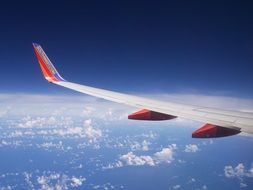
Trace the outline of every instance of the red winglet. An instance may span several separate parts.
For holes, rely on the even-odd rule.
[[[33,43],[34,50],[37,58],[40,65],[40,67],[45,78],[47,80],[50,82],[54,82],[65,81],[59,74],[47,56],[41,47],[41,46],[35,43]]]

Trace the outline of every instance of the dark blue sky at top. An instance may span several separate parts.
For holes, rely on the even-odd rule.
[[[225,2],[217,1],[196,1],[192,2],[182,1],[91,1],[4,1],[0,3],[0,62],[2,68],[0,72],[1,92],[9,93],[18,92],[41,93],[72,93],[67,90],[47,84],[43,79],[32,48],[32,41],[40,44],[63,77],[71,81],[118,91],[137,93],[151,93],[155,92],[170,93],[174,92],[187,93],[203,93],[219,95],[228,95],[253,98],[253,4],[248,1],[229,1]]]

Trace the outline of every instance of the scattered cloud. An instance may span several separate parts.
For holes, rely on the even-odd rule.
[[[47,136],[52,136],[56,137],[56,136],[64,138],[71,137],[77,137],[77,138],[81,137],[85,137],[92,142],[90,143],[95,142],[103,136],[103,132],[101,129],[93,127],[94,124],[91,119],[89,119],[85,120],[83,126],[80,126],[80,124],[76,125],[76,121],[75,121],[70,117],[56,117],[52,116],[48,117],[37,117],[27,116],[20,120],[22,121],[16,123],[13,127],[14,130],[9,134],[9,138],[10,137],[16,138],[15,137],[29,136],[31,137],[37,135],[46,137]],[[50,144],[45,144],[42,146],[47,147],[45,146],[50,146]],[[0,143],[4,145],[5,142],[1,142],[3,143]]]
[[[124,189],[124,186],[122,185],[113,185],[112,183],[108,182],[108,183],[97,185],[94,184],[92,187],[94,189],[108,190],[112,190],[117,189],[117,190],[122,189]]]
[[[171,188],[174,190],[180,189],[182,187],[179,185],[175,185]]]
[[[25,172],[23,173],[25,180],[25,181],[30,188],[30,189],[34,189],[34,186],[31,180],[32,176],[32,174],[27,172]]]
[[[91,142],[95,141],[100,138],[102,137],[102,130],[98,129],[96,129],[92,126],[92,122],[91,119],[87,119],[89,120],[85,120],[84,125],[84,133],[88,139],[90,139]]]
[[[226,166],[225,165],[224,171],[225,177],[230,178],[235,178],[239,180],[240,182],[240,187],[243,188],[247,187],[248,185],[244,182],[245,178],[253,178],[253,165],[251,165],[251,167],[247,169],[244,165],[245,164],[239,163],[238,165],[234,167],[230,165]]]
[[[86,178],[82,177],[80,177],[78,178],[73,176],[71,179],[71,186],[74,187],[78,187],[82,185],[85,180],[86,182]]]
[[[203,185],[202,187],[194,189],[197,190],[207,190],[208,189],[206,185]]]
[[[149,146],[152,144],[146,140],[144,140],[140,143],[135,141],[132,143],[130,145],[131,150],[134,151],[138,150],[147,151],[149,150]]]
[[[149,150],[149,146],[151,143],[145,140],[142,142],[142,150],[144,151],[148,151]]]
[[[200,151],[200,150],[196,144],[190,144],[185,146],[185,151],[184,149],[185,152],[194,153]]]
[[[44,128],[60,126],[69,126],[73,124],[71,117],[63,117],[57,118],[53,116],[49,117],[35,117],[27,116],[22,119],[22,121],[16,126],[19,128]]]
[[[22,144],[22,140],[8,140],[10,141],[4,140],[0,140],[0,147],[3,147],[7,146],[15,148],[21,145]]]
[[[248,186],[246,183],[241,182],[240,185],[241,188],[244,188]]]
[[[88,117],[90,117],[96,110],[94,107],[90,106],[85,106],[85,107],[82,112],[83,116]]]
[[[37,145],[37,147],[42,148],[46,150],[53,149],[51,148],[56,149],[64,150],[63,142],[61,141],[57,142],[59,143],[47,142],[45,142],[40,145]]]
[[[164,148],[160,151],[155,153],[154,156],[157,163],[165,162],[167,163],[171,163],[174,159],[174,150],[178,148],[177,147],[176,144],[174,144],[170,145],[168,148]]]
[[[12,186],[8,185],[6,186],[0,187],[0,190],[11,190],[15,187],[12,188]]]
[[[36,146],[47,150],[52,149],[57,149],[61,150],[66,148],[65,143],[62,139],[53,142],[51,137],[75,137],[87,139],[90,143],[99,142],[108,143],[109,139],[103,139],[106,135],[106,131],[96,124],[93,118],[96,117],[104,121],[117,120],[121,121],[126,116],[126,112],[131,109],[124,106],[111,104],[110,102],[98,101],[94,98],[77,98],[61,97],[60,100],[55,100],[59,97],[31,96],[34,100],[30,101],[26,96],[21,96],[21,100],[15,100],[12,106],[16,108],[20,106],[20,110],[17,114],[25,114],[22,120],[19,120],[13,129],[9,134],[8,138],[18,138],[24,136],[31,138],[35,135],[41,135],[46,141],[41,142]],[[119,143],[117,147],[129,148],[129,144],[131,149],[125,149],[124,153],[118,156],[114,162],[102,168],[107,169],[120,168],[124,166],[156,166],[163,163],[169,164],[175,160],[175,151],[178,145],[174,144],[167,147],[155,149],[151,145],[152,139],[156,139],[159,135],[154,132],[144,133],[143,134],[140,139],[132,139],[127,141],[125,137],[118,141],[110,140],[111,144]],[[81,176],[73,176],[69,174],[53,172],[46,172],[38,174],[27,173],[24,173],[26,183],[33,189],[36,182],[40,189],[59,189],[79,187],[85,184],[86,179]],[[236,166],[225,166],[224,171],[226,177],[231,178],[249,178],[253,177],[253,167],[247,168],[241,163]],[[14,139],[2,138],[0,141],[0,147],[17,145],[23,142]],[[194,153],[200,151],[198,145],[194,144],[189,144],[185,146],[184,151]],[[74,116],[81,116],[84,122],[77,126]],[[27,109],[30,113],[27,117],[27,112],[23,109],[24,101],[29,102]],[[8,111],[1,111],[0,116],[5,117]],[[241,180],[240,187],[245,187],[248,185]],[[43,116],[38,117],[33,115],[41,111]],[[182,188],[179,184],[172,187],[176,189]],[[195,182],[195,178],[190,178],[189,183]],[[187,161],[178,159],[178,163],[184,163]],[[46,103],[38,106],[38,104],[46,100]],[[13,100],[17,96],[12,96],[9,100]],[[158,152],[149,153],[150,150],[155,150]],[[84,147],[88,144],[82,141]],[[208,189],[204,185],[201,189]],[[102,187],[100,184],[93,187]],[[77,166],[83,167],[79,162]],[[108,184],[103,187],[110,188]],[[30,147],[32,141],[29,138]],[[214,142],[210,140],[210,145]],[[55,108],[58,104],[59,109]],[[100,143],[95,146],[99,147]]]
[[[179,159],[178,158],[178,163],[183,164],[187,163],[186,162],[185,160]]]
[[[174,150],[178,149],[176,144],[171,144],[166,148],[162,148],[162,150],[155,153],[151,156],[147,155],[141,155],[139,156],[133,153],[132,151],[127,153],[128,154],[120,155],[119,157],[119,161],[115,162],[117,163],[110,164],[107,166],[102,168],[105,169],[111,169],[121,167],[125,166],[124,165],[124,164],[128,166],[141,166],[146,165],[151,166],[155,166],[162,163],[172,163],[170,162],[174,161]]]
[[[117,162],[111,164],[111,162],[109,165],[105,166],[102,167],[103,170],[111,169],[123,167],[123,163],[121,161],[117,161]]]
[[[35,189],[35,185],[36,186],[40,187],[37,189],[41,190],[45,190],[54,189],[58,190],[69,189],[70,187],[74,188],[82,186],[86,180],[86,178],[81,176],[77,177],[78,176],[71,176],[71,177],[66,174],[62,173],[58,173],[53,171],[46,171],[42,172],[42,175],[38,174],[35,174],[39,171],[35,171],[35,173],[32,173],[24,172],[23,174],[26,182],[30,189]],[[35,181],[33,180],[36,179]]]
[[[188,182],[187,183],[189,184],[197,182],[196,181],[196,179],[194,178],[190,178]]]
[[[139,166],[144,165],[155,166],[155,163],[152,157],[150,156],[137,156],[132,152],[130,152],[126,154],[119,157],[121,158],[118,158],[122,161],[124,161],[127,165],[132,166]]]
[[[253,176],[253,165],[248,169],[246,169],[244,165],[241,163],[238,164],[238,165],[234,167],[230,165],[229,166],[225,166],[224,171],[225,176],[229,178],[238,178],[242,179],[244,177],[252,178]]]
[[[153,140],[157,138],[158,134],[157,134],[152,131],[147,132],[149,133],[144,133],[140,136],[150,139],[152,139]]]

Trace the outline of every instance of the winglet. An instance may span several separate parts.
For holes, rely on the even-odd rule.
[[[33,43],[33,47],[37,58],[40,65],[40,67],[45,78],[48,82],[54,82],[65,81],[60,75],[55,68],[45,53],[40,45],[36,43]]]

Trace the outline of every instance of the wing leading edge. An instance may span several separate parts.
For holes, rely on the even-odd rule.
[[[129,115],[128,119],[149,120],[167,120],[179,117],[192,120],[202,122],[207,124],[192,133],[192,137],[196,138],[200,138],[219,137],[228,136],[244,132],[253,134],[253,113],[240,112],[211,108],[181,104],[170,102],[159,101],[136,96],[92,87],[75,83],[69,82],[63,79],[57,71],[54,66],[46,55],[41,46],[37,44],[33,44],[34,50],[36,55],[43,74],[46,80],[51,83],[58,85],[86,94],[111,101],[128,105],[142,109],[144,109],[140,111]]]

